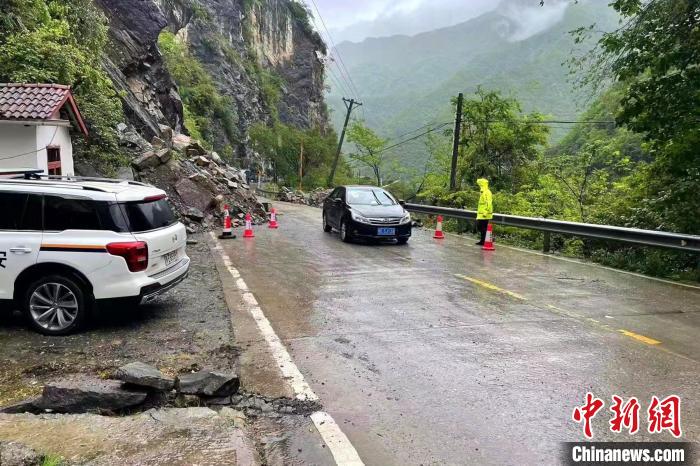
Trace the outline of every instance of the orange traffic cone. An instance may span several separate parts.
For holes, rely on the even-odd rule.
[[[252,227],[252,218],[250,213],[247,213],[245,217],[245,225],[244,238],[252,238],[255,236]]]
[[[493,228],[491,223],[489,223],[487,229],[486,237],[485,240],[484,244],[482,248],[484,250],[490,251],[494,251],[495,249],[494,243],[493,240]]]
[[[270,220],[268,226],[271,229],[276,229],[278,228],[278,224],[276,218],[276,210],[274,207],[270,209]]]
[[[439,214],[437,217],[436,229],[434,234],[434,238],[437,239],[443,239],[445,238],[444,234],[442,230],[443,217]]]
[[[229,206],[225,204],[224,209],[224,221],[221,235],[218,237],[221,239],[232,239],[237,237],[233,234],[232,223],[229,211]]]

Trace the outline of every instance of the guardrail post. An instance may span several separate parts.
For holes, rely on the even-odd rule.
[[[543,243],[543,252],[546,254],[550,253],[551,247],[551,234],[548,230],[544,232]]]

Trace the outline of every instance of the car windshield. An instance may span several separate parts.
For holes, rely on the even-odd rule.
[[[347,203],[350,205],[370,205],[374,206],[381,205],[396,205],[397,203],[393,197],[387,192],[381,189],[371,189],[364,188],[360,189],[347,189]]]

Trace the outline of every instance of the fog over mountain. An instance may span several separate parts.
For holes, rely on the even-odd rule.
[[[395,35],[413,35],[458,24],[493,10],[499,10],[505,16],[518,24],[517,31],[513,31],[514,40],[520,40],[545,29],[561,19],[567,6],[573,2],[566,0],[549,0],[542,7],[539,0],[504,0],[500,2],[492,0],[355,0],[351,2],[334,0],[315,0],[336,43],[345,41],[358,42],[371,37],[387,37]]]
[[[383,136],[392,138],[431,122],[449,122],[453,117],[449,99],[461,91],[470,96],[479,86],[489,90],[498,90],[521,101],[524,111],[538,111],[558,118],[575,119],[585,106],[587,91],[573,86],[565,63],[575,48],[587,48],[593,44],[575,44],[570,31],[596,23],[598,30],[612,30],[618,25],[618,16],[607,6],[608,0],[548,0],[541,7],[539,0],[502,0],[496,7],[464,22],[409,36],[403,35],[366,39],[359,43],[339,42],[331,57],[340,56],[352,77],[364,104],[356,117],[363,118]],[[359,97],[351,92],[336,61],[329,68],[327,103],[333,109],[332,119],[337,128],[342,125],[345,109],[341,97]],[[417,162],[421,159],[422,141],[418,141],[412,148],[404,146],[404,152],[413,152],[404,160]],[[555,129],[553,137],[561,137],[566,129]]]
[[[530,0],[505,0],[500,3],[496,11],[509,21],[502,22],[509,41],[521,41],[544,31],[550,28],[562,20],[568,7],[571,6],[571,2],[564,0],[549,0],[542,6],[537,2]]]
[[[357,42],[369,37],[385,37],[395,35],[413,35],[443,27],[454,25],[477,16],[495,8],[496,4],[493,0],[407,0],[391,1],[377,0],[350,2],[337,2],[337,0],[326,0],[318,4],[322,14],[326,15],[337,11],[338,14],[326,19],[330,22],[329,27],[336,42],[348,41]],[[344,3],[346,7],[330,3]]]

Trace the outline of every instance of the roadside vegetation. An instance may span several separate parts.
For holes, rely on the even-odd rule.
[[[172,32],[165,30],[159,35],[158,46],[165,59],[168,70],[177,84],[184,108],[184,126],[192,137],[201,141],[209,148],[213,148],[225,155],[233,155],[233,150],[232,146],[215,147],[216,139],[216,122],[223,129],[229,142],[238,140],[236,126],[236,116],[233,110],[234,103],[230,99],[219,92],[212,77],[200,62],[189,50],[186,44],[181,43]]]
[[[116,125],[124,119],[121,101],[110,80],[101,67],[100,59],[107,44],[107,20],[103,13],[96,8],[90,0],[6,0],[3,4],[0,20],[0,82],[51,83],[70,85],[86,121],[90,134],[88,139],[78,136],[74,137],[74,148],[76,156],[97,166],[107,173],[113,173],[117,167],[126,163],[117,146]]]

